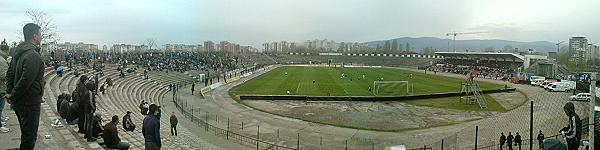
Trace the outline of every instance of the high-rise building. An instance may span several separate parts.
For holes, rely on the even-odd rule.
[[[270,43],[267,42],[262,44],[263,48],[262,52],[269,52],[270,47]]]
[[[204,52],[210,52],[215,51],[215,47],[213,42],[211,41],[205,41],[204,44]]]
[[[588,43],[586,50],[586,60],[590,60],[598,58],[598,53],[599,47],[597,45],[589,44]]]
[[[230,47],[230,43],[227,41],[221,41],[220,44],[219,51],[221,51],[225,52],[229,51]]]
[[[586,51],[588,43],[588,40],[584,37],[571,37],[569,41],[569,51],[574,53],[573,54],[572,57],[568,60],[572,61],[587,60],[586,57]]]

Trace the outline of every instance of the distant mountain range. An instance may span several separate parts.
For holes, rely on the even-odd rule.
[[[503,40],[456,40],[456,52],[465,52],[465,50],[472,51],[482,52],[485,48],[489,47],[493,47],[496,52],[503,49],[507,44],[522,51],[526,49],[535,49],[543,53],[556,52],[557,48],[556,44],[551,42],[546,41],[528,42],[523,42]],[[422,37],[418,38],[404,37],[401,38],[396,38],[399,44],[402,44],[403,51],[406,51],[406,43],[410,43],[411,51],[419,52],[426,47],[431,47],[438,52],[447,52],[448,50],[453,51],[453,39],[443,39],[432,37]],[[376,47],[379,45],[384,46],[386,41],[382,40],[383,41],[377,41],[363,42],[366,44]],[[390,39],[390,44],[392,43],[394,39]],[[563,43],[561,47],[568,44]]]

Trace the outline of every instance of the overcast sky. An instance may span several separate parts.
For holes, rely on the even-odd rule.
[[[43,11],[50,15],[60,34],[61,42],[80,42],[111,46],[115,44],[141,44],[147,38],[155,38],[159,47],[164,44],[201,44],[208,39],[214,42],[228,41],[242,45],[247,45],[262,49],[261,43],[278,41],[301,42],[308,40],[321,39],[333,40],[337,42],[363,42],[404,37],[427,37],[450,38],[445,33],[454,32],[469,32],[486,31],[490,33],[462,35],[457,36],[457,40],[472,39],[496,39],[520,41],[566,41],[573,36],[586,36],[590,42],[600,42],[600,1],[596,0],[560,1],[548,0],[530,1],[514,0],[380,0],[201,0],[181,1],[177,0],[145,1],[126,0],[62,1],[47,0],[34,2],[24,2],[20,0],[0,0],[0,37],[10,42],[19,41],[17,31],[22,30],[21,22],[27,20],[25,11],[32,10]]]

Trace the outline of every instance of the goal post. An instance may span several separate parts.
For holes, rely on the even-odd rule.
[[[403,94],[409,95],[411,94],[410,91],[409,81],[374,81],[373,88],[373,93],[375,96],[379,96],[381,92],[392,93],[393,96],[395,94],[402,95],[404,90],[406,90],[407,91]]]

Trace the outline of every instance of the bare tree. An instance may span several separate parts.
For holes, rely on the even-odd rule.
[[[29,11],[26,11],[26,15],[28,18],[28,20],[22,21],[21,24],[23,26],[28,23],[34,23],[40,26],[41,28],[42,39],[44,43],[61,41],[57,30],[57,26],[52,23],[52,18],[46,13],[42,11],[31,10],[27,10]],[[18,33],[20,39],[23,39],[23,32],[21,29]]]
[[[156,39],[154,38],[147,38],[144,43],[148,45],[149,51],[150,49],[151,51],[153,46],[157,46],[156,43]]]

